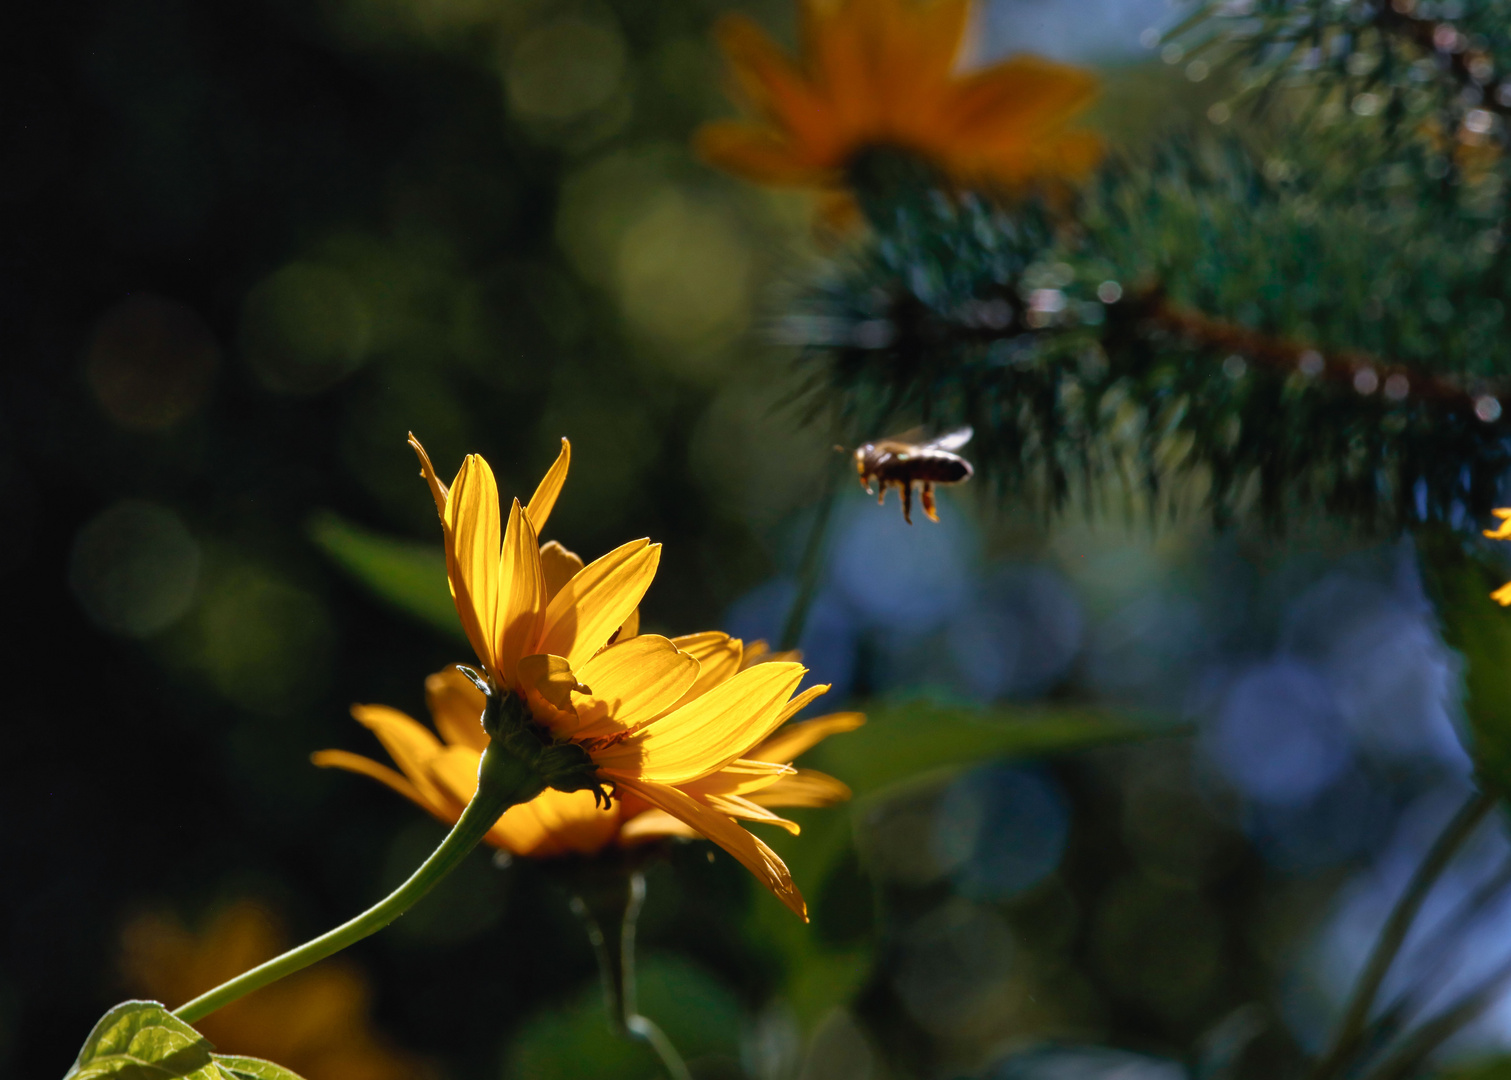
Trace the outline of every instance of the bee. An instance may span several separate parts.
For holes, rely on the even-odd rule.
[[[966,426],[926,441],[914,441],[917,431],[864,444],[853,453],[860,481],[867,494],[873,494],[872,481],[880,486],[878,504],[883,505],[888,486],[896,486],[900,491],[905,521],[910,525],[913,487],[921,484],[921,502],[925,513],[931,521],[938,521],[933,491],[934,485],[961,484],[974,474],[969,462],[954,452],[968,443],[973,435],[973,428]]]

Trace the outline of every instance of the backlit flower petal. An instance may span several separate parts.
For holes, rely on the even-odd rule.
[[[819,186],[839,179],[839,161],[830,163],[808,148],[796,146],[760,127],[746,122],[727,120],[711,122],[699,130],[695,137],[695,149],[702,159],[712,165],[760,183],[790,186]]]
[[[797,823],[781,817],[765,807],[738,795],[713,794],[701,798],[703,802],[711,808],[738,820],[750,821],[774,825],[784,829],[792,835],[799,835],[801,830]]]
[[[699,663],[693,656],[679,650],[671,640],[657,635],[643,635],[605,649],[585,663],[577,674],[581,682],[591,688],[591,694],[576,700],[576,706],[581,726],[575,735],[579,738],[595,738],[626,731],[663,713],[668,706],[680,699],[699,678]]]
[[[454,556],[454,566],[448,566],[455,603],[465,631],[480,660],[502,682],[493,653],[493,631],[497,623],[499,592],[499,562],[502,537],[497,487],[491,469],[480,455],[468,455],[451,487],[445,510],[445,520]]]
[[[470,680],[454,667],[449,667],[427,677],[425,685],[427,704],[436,727],[447,744],[467,746],[481,753],[490,741],[480,722],[486,704],[483,695]]]
[[[699,677],[687,693],[684,702],[699,696],[738,673],[742,666],[744,650],[743,641],[721,632],[702,632],[672,639],[674,645],[697,659],[700,665]]]
[[[715,772],[694,781],[677,786],[695,796],[714,795],[746,795],[769,788],[785,776],[795,775],[796,771],[791,765],[745,759],[738,759]]]
[[[799,769],[794,773],[779,777],[769,786],[748,795],[750,800],[761,805],[775,807],[822,807],[849,800],[852,795],[851,789],[836,778],[815,770]]]
[[[539,541],[529,519],[516,498],[512,504],[499,563],[499,594],[494,659],[496,673],[504,679],[513,671],[523,655],[535,652],[546,605],[545,588],[539,554]]]
[[[666,837],[697,838],[701,835],[688,824],[659,809],[650,809],[636,815],[624,823],[620,829],[619,842],[627,846]]]
[[[662,548],[643,539],[625,544],[588,565],[561,588],[548,605],[538,651],[565,657],[574,669],[586,663],[610,638],[637,607],[654,577]]]
[[[790,700],[783,708],[778,721],[778,725],[785,723],[818,697],[830,690],[830,684],[820,684],[809,688]],[[768,661],[765,663],[780,663],[777,661]]]
[[[614,642],[624,642],[639,635],[640,615],[638,606],[625,620],[613,638]]]
[[[646,801],[687,824],[695,831],[713,841],[743,864],[779,899],[807,922],[806,905],[785,864],[768,846],[725,815],[709,808],[674,787],[624,778],[621,783]]]
[[[536,718],[546,723],[557,738],[572,736],[580,725],[572,697],[572,692],[587,693],[591,688],[577,681],[569,663],[563,657],[546,654],[534,654],[521,659],[516,669],[518,686]]]
[[[580,556],[553,540],[542,545],[539,554],[547,602],[578,572],[583,568],[584,564]]]
[[[506,811],[489,833],[488,841],[520,856],[544,858],[568,854],[592,855],[601,850],[613,840],[619,826],[618,807],[601,808],[590,791],[566,793],[548,789],[535,798]]]
[[[431,490],[438,514],[444,521],[448,492],[447,486],[439,479],[426,451],[411,431],[408,435],[408,443],[415,451],[420,461],[422,469],[422,476]]]
[[[570,462],[570,442],[563,437],[558,457],[542,479],[526,507],[526,512],[537,535],[543,532],[566,479]]]
[[[442,820],[449,823],[451,819],[447,816],[449,807],[435,804],[426,798],[413,783],[395,770],[360,755],[346,751],[333,749],[315,752],[311,757],[311,762],[320,768],[335,768],[367,776],[384,784]]]
[[[746,756],[757,760],[786,763],[792,761],[810,748],[831,735],[855,730],[864,724],[864,714],[852,712],[834,714],[785,726]]]
[[[429,762],[445,749],[428,729],[400,711],[381,705],[354,705],[351,710],[352,716],[374,733],[403,773],[429,803],[439,806],[449,806],[451,801],[445,790],[435,784],[429,771]]]
[[[715,771],[742,756],[747,749],[763,740],[780,724],[783,707],[807,670],[799,664],[771,664],[748,669],[688,704],[652,722],[627,739],[592,754],[600,769],[617,777],[628,776],[665,784],[687,783]]]

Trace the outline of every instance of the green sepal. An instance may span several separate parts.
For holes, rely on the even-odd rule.
[[[1462,656],[1463,708],[1472,737],[1469,749],[1481,781],[1496,792],[1511,793],[1511,613],[1491,599],[1490,593],[1503,584],[1508,576],[1492,564],[1487,552],[1468,547],[1463,538],[1444,528],[1418,530],[1417,546],[1424,582],[1433,601],[1444,641]]]
[[[582,746],[569,741],[556,741],[536,722],[527,705],[517,694],[507,690],[500,691],[479,673],[463,665],[457,665],[458,669],[484,693],[486,702],[481,724],[494,744],[535,772],[546,786],[565,792],[588,790],[594,792],[595,802],[607,808],[611,799],[590,756]]]

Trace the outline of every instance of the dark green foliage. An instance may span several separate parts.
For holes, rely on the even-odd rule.
[[[970,422],[978,432],[973,455],[1004,489],[1059,505],[1076,486],[1111,476],[1161,506],[1177,477],[1204,474],[1213,511],[1220,521],[1255,505],[1273,522],[1294,506],[1316,503],[1367,526],[1488,511],[1507,460],[1507,425],[1497,398],[1505,371],[1507,266],[1500,229],[1502,187],[1493,172],[1476,186],[1441,191],[1419,143],[1397,148],[1376,138],[1378,120],[1357,119],[1318,131],[1221,141],[1188,133],[1169,138],[1146,159],[1113,161],[1072,208],[1034,204],[1000,208],[972,196],[951,197],[918,185],[872,212],[874,233],[804,297],[785,326],[787,339],[806,347],[816,410],[833,408],[849,441],[875,437],[920,421],[939,429]]]

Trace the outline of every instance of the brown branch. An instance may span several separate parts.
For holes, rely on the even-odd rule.
[[[1136,318],[1191,343],[1217,351],[1226,351],[1285,374],[1299,373],[1316,381],[1335,383],[1365,395],[1381,392],[1397,402],[1410,397],[1438,402],[1468,414],[1493,420],[1499,416],[1500,396],[1479,385],[1468,387],[1447,377],[1421,371],[1407,364],[1352,350],[1329,350],[1263,333],[1171,303],[1160,291],[1154,290],[1130,299]]]

